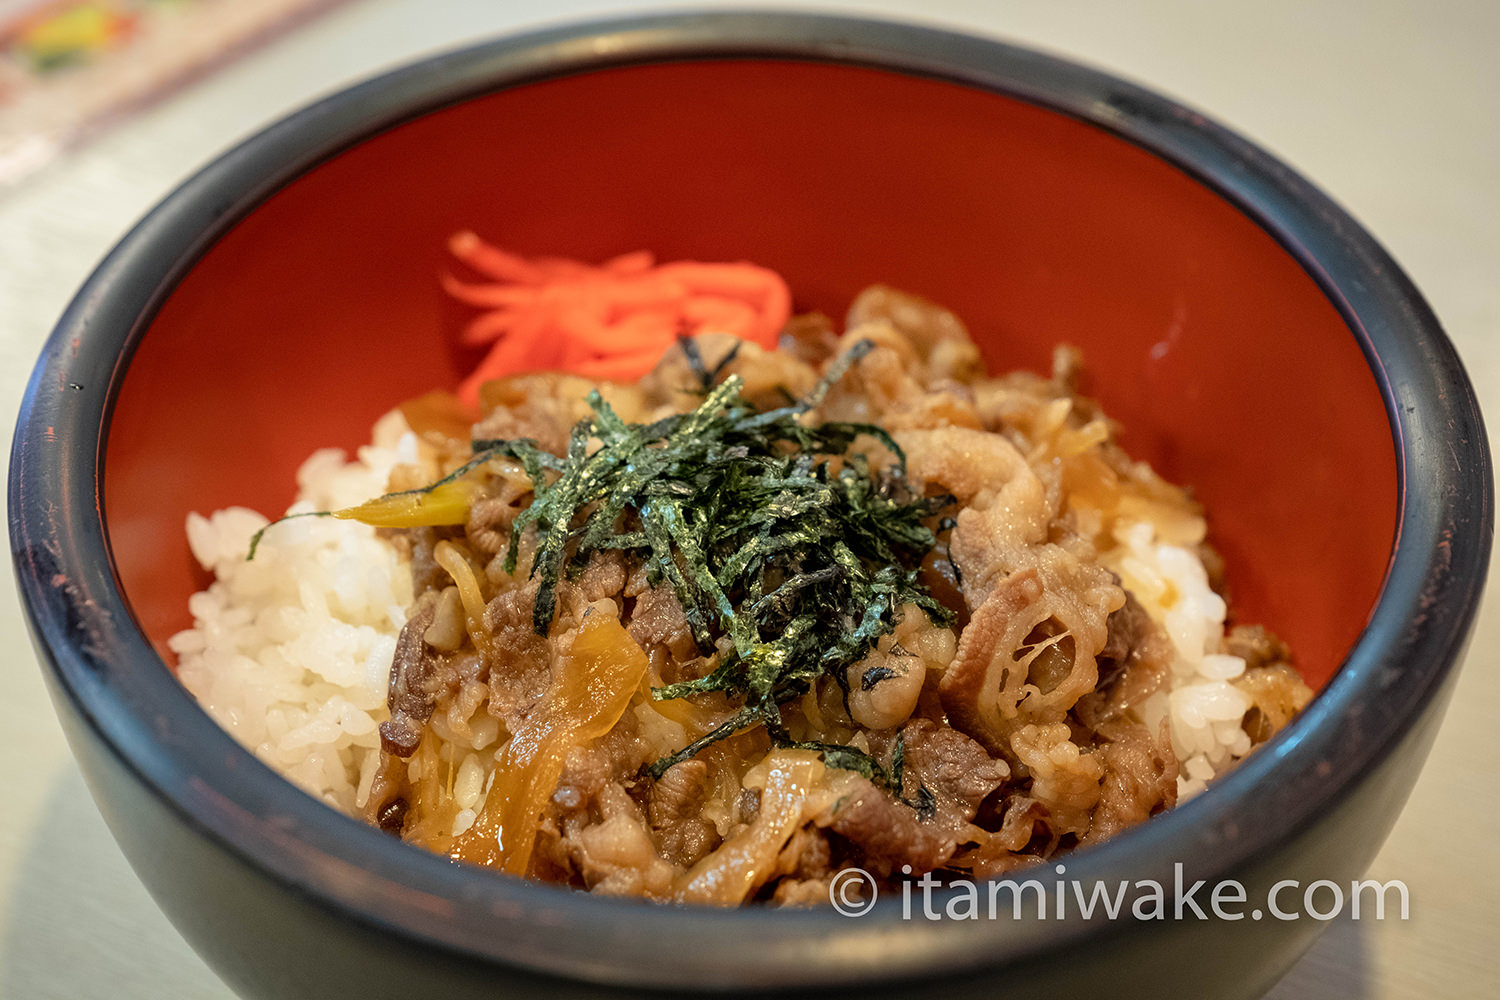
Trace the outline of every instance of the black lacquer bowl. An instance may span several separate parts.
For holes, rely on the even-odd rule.
[[[1464,371],[1426,304],[1384,251],[1330,199],[1252,145],[1178,104],[1091,70],[995,42],[914,27],[793,13],[649,16],[547,31],[430,59],[336,95],[258,134],[186,182],[124,238],[82,289],[47,344],[24,401],[10,468],[11,536],[23,598],[59,714],[108,823],[154,897],[202,956],[247,998],[571,996],[732,991],[908,996],[1254,996],[1269,986],[1317,935],[1318,920],[1176,918],[1170,895],[1162,919],[1057,917],[928,920],[887,899],[859,919],[821,911],[705,911],[590,897],[450,864],[332,812],[271,772],[214,725],[175,681],[164,640],[187,623],[186,596],[204,583],[185,547],[184,515],[237,503],[277,511],[291,498],[294,465],[317,446],[358,444],[379,412],[460,374],[454,319],[436,286],[447,234],[469,227],[520,251],[595,259],[644,246],[665,259],[753,260],[786,274],[802,307],[838,314],[861,285],[882,280],[946,303],[969,321],[993,367],[1042,367],[1057,340],[1083,347],[1094,393],[1126,428],[1125,445],[1203,498],[1239,611],[1286,636],[1319,697],[1287,730],[1200,798],[1035,876],[1052,895],[1058,879],[1130,885],[1127,908],[1146,882],[1239,880],[1252,910],[1279,880],[1348,882],[1362,873],[1395,820],[1431,743],[1476,611],[1491,544],[1492,487],[1483,427]]]

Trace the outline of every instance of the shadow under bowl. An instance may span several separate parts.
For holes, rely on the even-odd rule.
[[[272,126],[187,180],[118,245],[75,299],[47,346],[25,398],[10,466],[11,535],[21,589],[56,705],[104,815],[144,882],[193,946],[245,997],[609,995],[665,989],[953,996],[1163,992],[1240,998],[1263,992],[1315,937],[1318,921],[1174,919],[1173,885],[1237,879],[1255,906],[1275,881],[1358,878],[1395,820],[1429,747],[1477,606],[1491,541],[1493,486],[1475,395],[1433,315],[1393,261],[1334,203],[1267,154],[1187,108],[1095,71],[1000,43],[910,26],[795,13],[651,16],[550,30],[430,59],[343,92]],[[473,360],[455,346],[456,315],[438,286],[448,235],[468,228],[517,251],[596,259],[648,247],[661,259],[752,260],[786,275],[800,309],[840,315],[855,292],[877,280],[941,301],[966,319],[993,370],[1045,369],[1056,342],[1082,347],[1090,392],[1124,427],[1123,444],[1204,501],[1239,620],[1265,622],[1289,641],[1319,697],[1288,729],[1204,795],[1105,844],[1066,857],[1067,880],[1129,885],[1126,911],[1151,879],[1168,889],[1166,919],[1023,919],[927,920],[889,899],[859,920],[824,912],[702,911],[592,898],[452,865],[332,812],[265,768],[201,712],[171,674],[165,639],[190,623],[186,598],[205,584],[183,537],[185,515],[236,504],[277,512],[292,498],[295,465],[317,447],[363,443],[374,419],[397,402],[454,381]],[[1034,876],[1050,894],[1063,876],[1050,867]]]

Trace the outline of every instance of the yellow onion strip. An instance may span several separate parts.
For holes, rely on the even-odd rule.
[[[485,602],[479,581],[472,565],[461,549],[451,541],[446,539],[438,542],[434,548],[434,560],[453,580],[458,590],[465,612],[466,630],[476,649],[483,650],[485,634],[482,626]]]
[[[804,806],[811,791],[824,772],[824,764],[815,752],[796,750],[775,750],[745,776],[745,788],[763,783],[760,810],[754,820],[680,877],[673,893],[674,901],[729,906],[738,905],[750,897],[769,877],[779,854],[802,823]]]
[[[650,666],[646,654],[611,613],[596,611],[584,617],[567,653],[554,653],[550,688],[497,757],[495,783],[475,824],[455,841],[450,851],[452,857],[519,875],[527,874],[543,812],[561,777],[567,752],[574,746],[584,746],[609,732],[624,714]]]
[[[399,528],[460,525],[466,522],[472,501],[483,487],[474,480],[461,479],[441,484],[430,489],[387,494],[355,506],[331,512],[334,518],[355,520],[371,526]]]

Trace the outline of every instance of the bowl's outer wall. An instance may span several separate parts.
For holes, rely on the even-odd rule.
[[[1391,512],[1373,497],[1400,496],[1400,536],[1375,616],[1321,695],[1280,737],[1191,803],[1067,861],[1071,878],[1170,878],[1173,860],[1206,877],[1343,877],[1363,869],[1401,806],[1428,747],[1486,576],[1493,518],[1488,451],[1471,387],[1431,312],[1388,256],[1339,208],[1280,163],[1192,112],[1117,80],[1024,50],[924,29],[801,15],[670,16],[567,29],[441,57],[340,95],[272,128],[191,179],[115,249],[62,318],[29,387],[11,460],[11,535],[22,593],[62,718],[107,817],[143,878],[184,933],[246,996],[305,996],[314,960],[346,966],[378,996],[410,979],[413,951],[463,997],[470,972],[529,989],[541,981],[519,967],[584,981],[677,986],[947,983],[975,996],[1020,983],[1128,995],[1251,996],[1287,966],[1316,930],[1310,921],[1245,923],[1211,933],[1182,924],[1050,922],[901,923],[887,907],[861,920],[750,908],[721,915],[632,905],[476,874],[399,844],[302,796],[251,757],[197,709],[136,632],[109,567],[88,450],[102,442],[125,363],[160,300],[225,227],[295,175],[378,129],[505,82],[640,60],[769,53],[893,66],[1028,96],[1100,127],[1052,171],[1087,174],[1087,156],[1117,156],[1111,167],[1175,177],[1097,193],[1093,203],[1172,192],[1171,210],[1101,231],[1074,220],[1074,235],[1109,239],[1059,263],[1126,267],[1136,255],[1161,274],[1119,284],[1103,305],[1078,281],[1037,302],[1001,270],[955,278],[948,248],[923,242],[924,225],[963,233],[939,203],[909,217],[879,198],[918,197],[931,185],[896,186],[857,206],[840,197],[847,178],[817,191],[861,234],[871,203],[918,232],[820,236],[834,244],[756,256],[810,282],[806,304],[835,309],[869,276],[850,262],[914,238],[909,285],[988,320],[1000,286],[1018,309],[996,319],[1008,349],[991,360],[1043,366],[1048,335],[1080,340],[1108,377],[1095,386],[1115,413],[1135,422],[1127,440],[1174,476],[1233,487],[1224,498],[1206,494],[1222,534],[1262,543],[1230,558],[1259,573],[1284,530],[1362,521],[1384,552]],[[374,339],[390,316],[414,321],[401,332],[440,344],[443,304],[424,317],[393,311],[392,287],[423,295],[414,276],[364,280],[388,250],[330,236],[384,195],[403,238],[421,237],[435,275],[448,229],[474,225],[521,248],[595,256],[639,245],[603,246],[594,229],[511,231],[498,211],[451,220],[397,211],[408,196],[442,210],[445,191],[382,185],[360,158],[393,149],[392,181],[414,182],[424,171],[400,160],[402,137],[463,107],[397,130],[299,181],[240,230],[298,262],[287,289],[251,267],[243,276],[255,293],[234,298],[240,275],[220,258],[218,278],[172,296],[167,309],[198,308],[204,331],[180,317],[176,345],[191,361],[148,360],[159,322],[129,377],[110,447],[109,515],[125,489],[183,506],[173,448],[141,434],[162,429],[238,458],[211,468],[194,504],[284,503],[291,463],[331,439],[352,445],[394,395],[454,374],[448,358],[402,354],[386,367],[349,373],[339,356],[320,368],[317,351]],[[1266,281],[1239,303],[1255,312],[1291,296],[1288,378],[1221,365],[1258,358],[1253,344],[1197,342],[1192,319],[1213,304],[1190,298],[1180,338],[1150,338],[1174,278],[1192,278],[1227,248]],[[192,579],[177,520],[126,502],[111,530],[141,622],[159,643]],[[1265,510],[1255,484],[1296,473],[1275,456],[1297,449],[1327,474],[1373,492],[1325,512],[1304,493],[1267,501],[1290,519],[1262,540],[1217,516]],[[226,370],[260,376],[263,393],[301,404],[305,388],[340,400],[321,426],[254,423],[266,410],[224,408]],[[1311,392],[1236,428],[1228,455],[1197,422],[1246,387],[1273,397],[1287,383]],[[790,169],[804,150],[850,159],[797,134],[798,143],[712,154],[731,181],[736,163]],[[1102,131],[1117,132],[1184,165],[1268,227],[1290,256],[1207,192]],[[348,263],[274,241],[272,220],[298,217],[317,223],[312,247],[356,252]],[[298,334],[296,298],[327,305],[327,344],[292,345],[283,324]],[[1204,362],[1163,382],[1140,374],[1139,350]],[[1187,261],[1155,248],[1216,217],[1215,236]],[[626,173],[611,198],[578,179],[552,179],[594,205],[646,195]],[[920,155],[895,143],[844,134],[854,147],[920,168]],[[256,344],[203,332],[278,337],[279,371],[258,358]],[[750,247],[777,219],[729,212]],[[1258,610],[1256,589],[1295,578],[1233,579],[1242,606]],[[459,160],[448,182],[491,181],[496,172]],[[575,108],[604,139],[626,127]],[[981,134],[968,149],[1005,182]],[[661,229],[665,252],[706,247]],[[1049,335],[1006,327],[1006,315],[1028,315]],[[257,318],[245,325],[212,300],[216,293]],[[958,260],[1000,263],[960,239]],[[1388,426],[1360,403],[1384,392]],[[1299,361],[1327,364],[1317,379],[1299,381]],[[1388,474],[1392,433],[1402,462],[1398,484]],[[834,285],[816,286],[817,273],[848,264]],[[121,474],[122,455],[143,463],[146,476]],[[971,94],[991,114],[1015,102]],[[1290,432],[1279,446],[1256,431],[1264,425]],[[1357,342],[1377,375],[1348,362]],[[1316,445],[1306,439],[1331,427],[1349,432]],[[817,93],[781,100],[793,115]],[[980,202],[974,224],[1002,225]],[[690,220],[710,243],[719,229]],[[1179,430],[1205,449],[1180,448]],[[908,105],[904,129],[923,127]],[[1148,969],[1136,957],[1171,955]]]
[[[274,196],[217,243],[172,292],[131,362],[110,431],[104,498],[115,564],[134,612],[157,644],[188,623],[187,596],[202,585],[181,531],[186,514],[237,504],[277,513],[291,500],[294,466],[317,446],[358,444],[384,409],[455,378],[462,314],[438,288],[447,236],[467,227],[521,252],[571,254],[591,261],[645,246],[666,259],[755,260],[786,275],[801,307],[840,315],[859,288],[878,279],[947,304],[968,322],[994,369],[1047,370],[1056,343],[1082,346],[1092,390],[1124,428],[1124,442],[1170,478],[1191,484],[1207,506],[1240,620],[1267,622],[1290,643],[1315,686],[1328,679],[1364,625],[1381,585],[1395,524],[1395,456],[1379,389],[1344,321],[1307,273],[1266,232],[1209,189],[1157,158],[1094,127],[1012,99],[884,71],[760,60],[648,66],[586,74],[502,92],[413,121],[341,155]]]

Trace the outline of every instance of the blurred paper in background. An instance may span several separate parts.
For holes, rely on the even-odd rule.
[[[59,154],[120,117],[146,105],[276,32],[347,0],[0,0],[0,195],[53,160]]]

